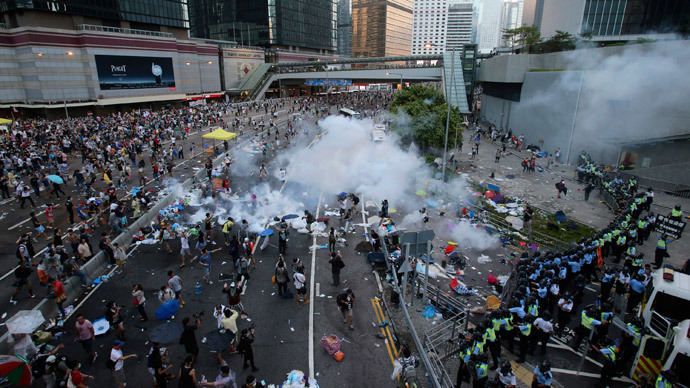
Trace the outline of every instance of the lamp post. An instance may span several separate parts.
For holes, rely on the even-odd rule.
[[[447,152],[448,138],[450,118],[451,108],[452,86],[449,91],[446,87],[447,111],[447,118],[445,131],[444,150],[443,154],[442,173],[442,181],[445,182],[446,180],[446,166]],[[450,77],[451,87],[454,82],[454,61],[455,47],[453,47],[451,54],[451,75]],[[424,47],[433,47],[437,45],[431,43],[427,43]]]
[[[400,77],[400,90],[404,89],[403,88],[403,73],[396,73],[386,72],[386,75],[399,75]]]

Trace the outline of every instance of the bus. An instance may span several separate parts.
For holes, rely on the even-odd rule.
[[[347,108],[343,108],[339,110],[339,114],[344,116],[346,117],[353,118],[359,120],[361,119],[361,117],[360,113]]]

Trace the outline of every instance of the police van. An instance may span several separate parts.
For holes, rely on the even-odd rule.
[[[373,129],[372,132],[372,141],[378,143],[378,142],[382,142],[385,140],[386,132],[385,133],[386,128],[385,125],[381,124],[375,124]]]
[[[629,375],[638,382],[642,374],[652,375],[655,380],[662,370],[673,370],[678,377],[677,386],[685,388],[690,388],[690,275],[676,272],[670,267],[666,267],[653,272],[645,297],[646,301],[642,307],[640,316],[644,323],[646,335],[641,335],[638,330],[634,335],[640,344]],[[631,333],[629,325],[623,326],[622,321],[614,318],[614,324]]]

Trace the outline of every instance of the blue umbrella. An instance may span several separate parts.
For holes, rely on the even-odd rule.
[[[289,214],[282,217],[283,222],[285,220],[297,218],[300,216],[296,214]]]
[[[60,176],[56,175],[48,175],[47,178],[51,181],[57,184],[63,184],[64,182],[64,181]]]
[[[171,300],[162,304],[155,312],[156,319],[163,320],[169,319],[171,317],[179,310],[179,301],[175,300]]]
[[[131,192],[132,196],[136,196],[137,194],[141,189],[141,187],[133,187],[131,190]]]
[[[257,234],[260,236],[272,236],[270,235],[274,234],[274,230],[272,229],[266,229],[261,232]]]

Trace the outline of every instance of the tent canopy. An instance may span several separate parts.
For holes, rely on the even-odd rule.
[[[0,118],[0,124],[7,124],[12,123],[12,120],[7,119],[3,118]]]
[[[206,138],[222,140],[229,140],[234,138],[238,135],[236,134],[238,133],[228,132],[224,130],[220,127],[217,128],[217,129],[210,133],[206,134],[201,137]]]

